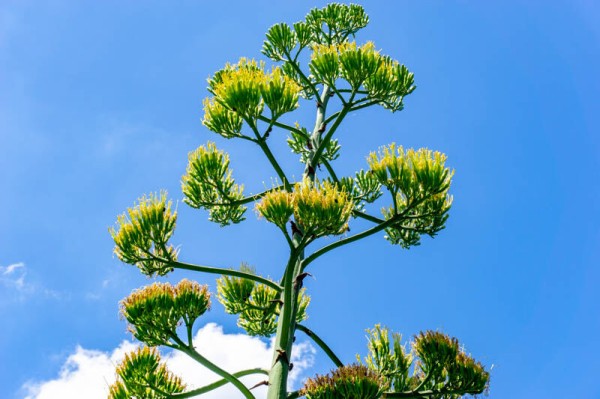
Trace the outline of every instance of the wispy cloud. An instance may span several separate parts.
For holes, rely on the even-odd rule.
[[[38,283],[27,278],[28,272],[27,267],[24,262],[18,262],[4,266],[0,266],[0,286],[4,287],[3,294],[0,298],[0,302],[5,301],[23,300],[33,294],[42,294],[44,297],[58,299],[66,296],[54,290],[45,287]]]
[[[126,353],[134,349],[137,345],[125,340],[117,348],[110,352],[90,350],[79,347],[65,362],[57,378],[49,381],[36,381],[27,383],[23,388],[26,399],[78,399],[83,397],[87,399],[105,399],[108,394],[108,388],[115,380],[115,367],[123,358]],[[231,372],[258,367],[269,368],[272,360],[273,341],[269,345],[257,338],[239,334],[225,334],[221,326],[210,322],[198,331],[194,338],[194,346],[206,357],[221,367]],[[190,389],[206,385],[220,378],[180,352],[172,352],[164,357],[170,370],[181,377]],[[297,388],[304,372],[312,366],[315,349],[307,342],[295,344],[293,360],[294,366],[290,376],[291,385]],[[226,386],[202,396],[205,399],[229,398],[234,399],[244,397],[232,386]],[[262,380],[265,376],[249,376],[241,379],[248,387]],[[260,387],[253,391],[259,399],[266,398],[266,387]]]
[[[20,292],[24,293],[29,291],[33,289],[33,287],[25,283],[26,272],[26,268],[24,262],[17,262],[19,263],[14,263],[7,266],[0,266],[0,283],[6,287],[15,289]]]

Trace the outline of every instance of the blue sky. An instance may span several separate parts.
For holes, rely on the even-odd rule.
[[[392,140],[407,147],[427,147],[445,152],[456,172],[452,190],[454,203],[446,231],[408,251],[390,245],[379,235],[327,255],[311,268],[316,279],[305,282],[313,299],[307,321],[348,363],[365,350],[365,329],[379,322],[409,337],[425,329],[439,329],[458,337],[475,357],[493,368],[490,398],[570,397],[599,398],[597,375],[600,368],[599,260],[600,178],[600,6],[591,0],[514,2],[438,1],[365,2],[372,23],[357,36],[358,42],[373,40],[379,49],[406,64],[415,74],[417,90],[406,99],[406,110],[395,114],[376,108],[348,117],[339,135],[343,156],[335,163],[343,176],[366,166],[365,155]],[[78,346],[110,353],[128,336],[118,314],[118,301],[148,280],[113,257],[108,226],[142,194],[166,188],[175,200],[182,200],[179,184],[189,152],[211,139],[231,153],[235,178],[256,193],[275,176],[257,149],[244,142],[224,141],[200,124],[207,77],[226,63],[243,56],[259,58],[265,30],[277,21],[297,22],[312,7],[326,2],[203,2],[63,1],[43,2],[7,0],[0,7],[0,241],[0,398],[25,398],[24,385],[53,380]],[[218,266],[235,266],[245,260],[263,273],[279,278],[286,246],[274,227],[250,214],[246,223],[223,229],[207,221],[207,214],[180,203],[178,228],[172,242],[181,244],[183,260]],[[301,175],[300,165],[285,147],[285,132],[273,132],[271,142],[289,175]],[[217,303],[203,322],[220,324],[228,334],[240,332]],[[306,103],[296,117],[308,126],[313,122],[313,104]],[[332,365],[319,353],[310,373],[327,371]],[[197,276],[198,280],[215,286],[213,277]],[[194,275],[177,272],[170,281]]]

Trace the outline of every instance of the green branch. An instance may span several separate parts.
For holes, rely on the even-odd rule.
[[[341,367],[344,365],[339,358],[335,354],[327,344],[316,334],[308,328],[300,324],[296,324],[297,329],[303,332],[315,342],[329,357],[337,367]]]
[[[340,182],[336,174],[329,161],[325,159],[321,159],[323,164],[326,168],[332,180],[336,183]]]
[[[253,202],[263,197],[270,192],[280,190],[285,186],[281,185],[254,195],[243,198],[243,199],[226,202],[211,202],[201,203],[202,205],[207,207],[218,206],[237,206],[242,205]]]
[[[334,124],[330,128],[325,136],[314,153],[309,162],[309,165],[314,169],[319,162],[323,152],[329,141],[341,123],[344,118],[351,109],[350,106],[351,105],[355,94],[352,94],[349,99],[348,104],[344,106],[335,120]]]
[[[270,149],[266,143],[266,139],[260,135],[255,123],[248,119],[244,118],[245,122],[250,126],[254,133],[256,137],[256,142],[262,150],[275,170],[285,187],[287,191],[292,191],[292,188],[283,170],[277,161]]]
[[[380,397],[385,399],[400,398],[427,398],[431,397],[435,395],[437,397],[443,395],[463,395],[468,394],[475,395],[479,394],[483,392],[483,390],[441,390],[437,391],[431,390],[415,392],[393,392],[385,393]]]
[[[360,211],[353,211],[353,215],[356,217],[359,217],[366,220],[376,223],[381,223],[385,222],[385,220],[378,218]]]
[[[188,392],[176,394],[172,394],[168,397],[171,399],[182,399],[189,398],[206,393],[225,385],[230,382],[224,378],[220,380],[200,388],[198,388]],[[268,371],[260,368],[255,368],[253,369],[245,370],[237,372],[232,374],[232,376],[238,378],[254,374],[261,374],[268,375]]]
[[[194,271],[212,274],[224,275],[242,278],[260,283],[268,286],[274,289],[278,292],[282,292],[282,287],[274,282],[260,276],[237,270],[189,264],[177,261],[171,261],[153,256],[154,260],[160,261],[174,268],[179,269]]]
[[[285,130],[294,132],[299,134],[304,135],[304,132],[301,130],[283,123],[278,122],[266,117],[262,115],[261,114],[258,118],[258,119],[264,122],[271,124],[276,127],[278,127]],[[253,141],[255,142],[254,138]]]
[[[298,74],[303,81],[307,84],[317,99],[319,96],[317,89],[304,73],[301,69],[298,64],[295,60],[291,60],[291,55],[287,50],[284,54],[288,57],[285,61],[291,64],[294,69]],[[299,54],[297,54],[296,59],[298,55]]]
[[[220,376],[228,382],[232,384],[244,395],[246,399],[255,399],[255,397],[243,383],[239,379],[234,376],[210,361],[199,353],[191,346],[184,344],[177,336],[173,334],[172,337],[174,341],[178,344],[177,349],[183,352],[211,371]]]
[[[295,391],[288,394],[287,399],[294,399],[299,398],[301,394],[301,390],[297,390],[299,391]]]
[[[332,250],[341,246],[346,245],[358,240],[365,238],[369,236],[385,229],[386,228],[391,226],[399,221],[398,214],[394,217],[389,219],[383,223],[380,224],[362,232],[346,238],[340,240],[328,245],[316,251],[305,259],[303,262],[303,271],[311,263],[319,257]]]

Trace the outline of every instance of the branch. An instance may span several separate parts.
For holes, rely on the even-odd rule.
[[[329,357],[337,367],[342,367],[343,363],[340,360],[326,343],[316,334],[308,328],[298,323],[296,326],[297,329],[303,332],[315,342]]]
[[[246,122],[252,129],[256,137],[256,142],[261,148],[278,175],[282,181],[287,191],[292,191],[292,188],[284,172],[266,143],[265,139],[260,134],[255,124],[251,120],[244,118]]]
[[[295,391],[288,394],[287,399],[294,399],[299,398],[301,394],[301,390],[297,390],[299,391]]]
[[[285,61],[290,63],[294,69],[305,83],[309,86],[316,98],[319,98],[319,94],[316,88],[300,68],[295,60],[293,62],[291,59],[291,55],[287,50],[284,54],[289,58]],[[297,54],[296,58],[299,55]]]
[[[243,199],[226,202],[202,203],[201,204],[208,207],[217,206],[235,206],[242,205],[253,202],[263,197],[267,194],[273,191],[279,190],[285,186],[281,185],[254,195],[243,198]]]
[[[268,286],[274,289],[278,292],[282,291],[282,287],[274,282],[260,276],[233,269],[228,269],[206,266],[196,265],[175,261],[170,261],[159,257],[153,256],[154,260],[162,262],[174,268],[202,272],[212,274],[224,275],[238,277],[260,283]]]
[[[438,396],[439,395],[462,395],[469,394],[474,395],[479,394],[483,392],[483,390],[438,390],[440,391],[426,390],[428,391],[412,392],[392,392],[384,393],[381,398],[416,398],[429,397],[434,395]]]
[[[343,120],[347,113],[351,111],[351,105],[355,94],[352,94],[347,104],[344,106],[335,120],[334,124],[330,128],[325,136],[314,153],[309,162],[309,165],[314,169],[316,165],[320,160],[322,154],[329,141]]]
[[[294,127],[276,121],[266,117],[262,115],[258,115],[258,119],[264,122],[268,123],[285,130],[294,132],[299,134],[304,135],[303,131]]]
[[[173,394],[168,397],[171,399],[183,399],[192,397],[206,393],[218,388],[230,382],[224,378],[220,380],[200,388],[198,388],[188,392],[177,394]],[[238,378],[254,374],[261,374],[268,375],[268,371],[260,368],[253,369],[245,370],[232,374],[232,376]]]
[[[308,257],[303,261],[303,270],[313,261],[322,255],[336,248],[353,242],[369,236],[383,230],[388,227],[398,222],[401,215],[397,215],[380,224],[362,232],[346,238],[340,240],[328,245],[316,251]]]
[[[326,168],[330,176],[335,183],[337,183],[340,181],[339,180],[336,174],[329,161],[323,158],[321,161]]]
[[[243,383],[238,378],[217,366],[199,353],[191,346],[184,344],[175,334],[171,337],[178,345],[177,349],[185,353],[211,371],[222,377],[228,382],[233,384],[245,397],[247,399],[255,399],[255,397]]]
[[[386,221],[384,220],[365,213],[358,211],[353,211],[353,215],[356,217],[359,217],[372,222],[377,223],[382,223]]]

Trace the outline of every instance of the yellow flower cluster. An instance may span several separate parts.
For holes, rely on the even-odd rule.
[[[283,228],[293,213],[293,194],[280,189],[278,190],[274,190],[265,195],[261,201],[256,206],[257,212],[269,221],[282,228]]]
[[[335,85],[335,81],[340,77],[348,81],[354,89],[358,89],[365,80],[374,75],[383,62],[383,58],[376,49],[373,42],[368,42],[361,46],[357,46],[356,41],[329,45],[314,45],[309,67],[312,73],[318,81],[325,83],[331,86]]]
[[[167,244],[174,231],[178,212],[171,210],[172,202],[167,200],[165,192],[161,192],[160,195],[152,194],[140,198],[136,206],[128,209],[126,214],[119,215],[117,220],[118,230],[111,227],[110,232],[115,244],[114,252],[120,260],[126,263],[138,266],[143,273],[150,275],[157,273],[164,276],[171,268],[165,268],[164,264],[156,261],[155,257],[165,260],[177,260],[177,250],[172,246]]]
[[[168,283],[155,283],[133,292],[121,302],[121,312],[130,325],[130,330],[136,338],[150,346],[163,345],[168,342],[182,319],[190,325],[210,308],[210,294],[207,287],[185,279],[175,286]]]
[[[209,89],[215,97],[204,100],[204,117],[203,122],[209,129],[229,138],[239,135],[243,120],[257,118],[262,112],[265,104],[269,107],[274,119],[298,107],[298,98],[301,88],[295,81],[283,73],[280,67],[274,67],[270,73],[265,73],[265,63],[243,58],[236,64],[228,64],[209,81]]]
[[[296,183],[293,194],[282,190],[275,190],[268,193],[256,207],[257,211],[269,221],[283,228],[292,215],[305,234],[317,236],[334,235],[340,234],[347,230],[347,224],[354,206],[351,196],[345,191],[340,189],[334,184],[328,181],[314,183],[309,180],[300,183]]]
[[[382,147],[379,153],[372,152],[367,159],[371,170],[380,183],[395,193],[399,191],[407,198],[440,194],[449,188],[453,172],[445,167],[446,155],[423,148],[418,150],[410,149],[406,150],[401,146],[397,147],[394,143],[388,146]]]

